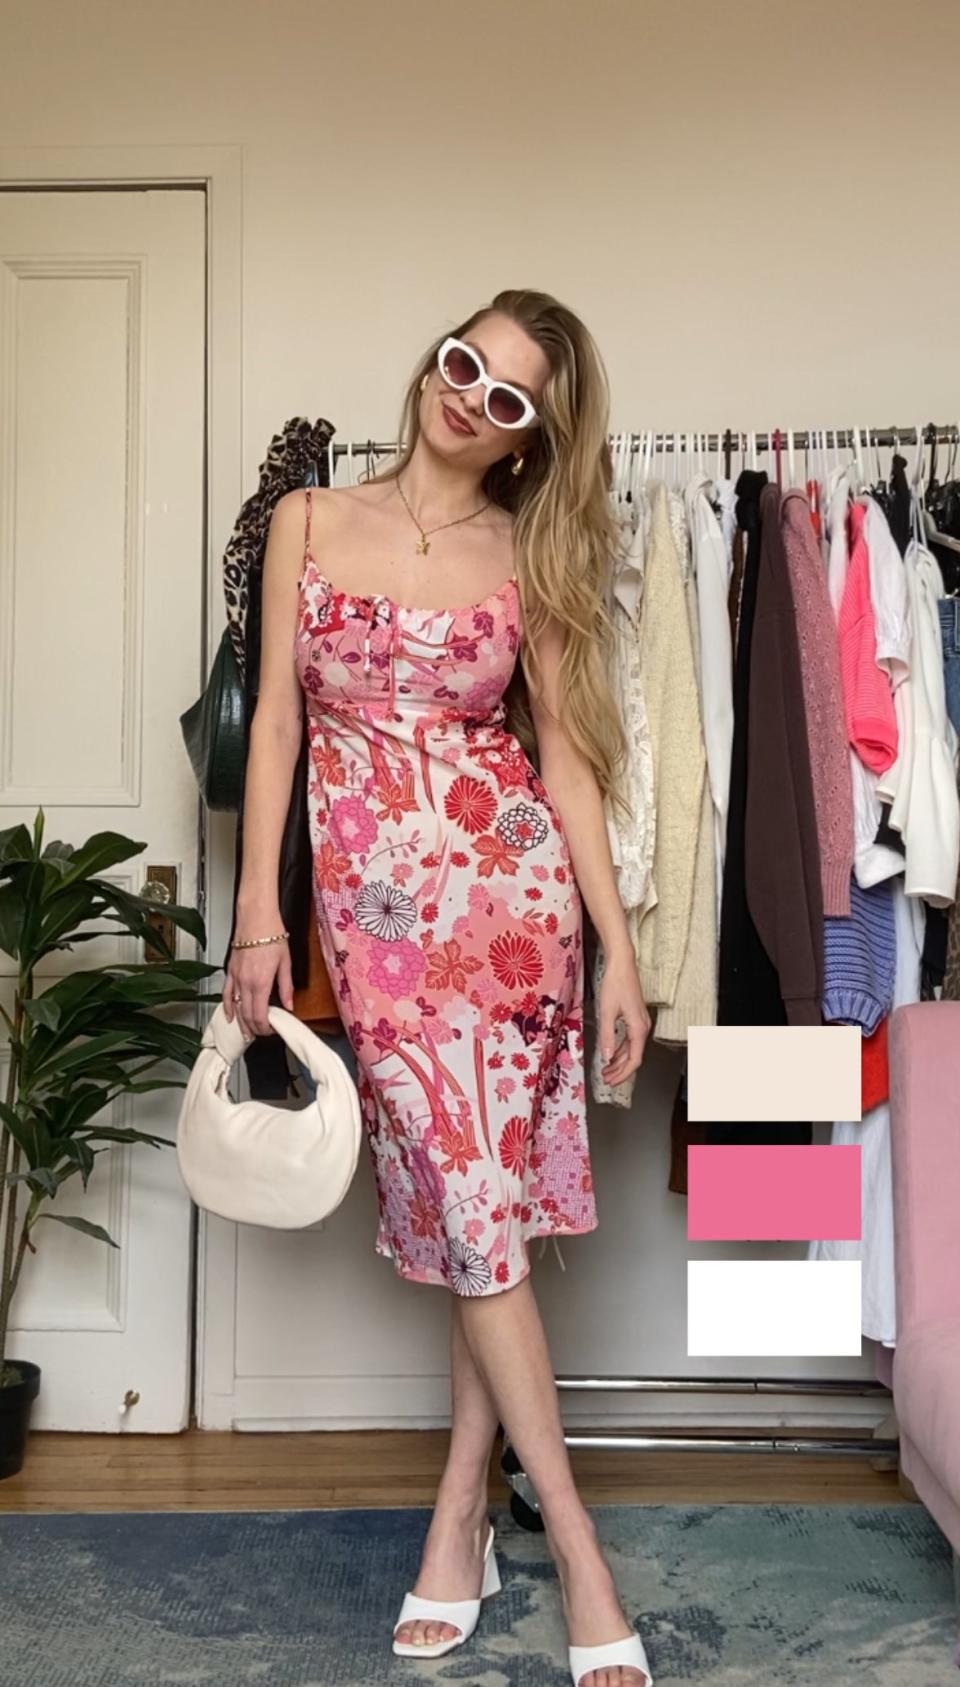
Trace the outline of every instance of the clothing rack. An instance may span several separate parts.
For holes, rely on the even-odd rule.
[[[888,1407],[874,1434],[847,1436],[832,1430],[810,1435],[735,1436],[619,1433],[590,1434],[564,1433],[567,1447],[640,1452],[670,1451],[735,1453],[775,1453],[868,1458],[882,1469],[895,1467],[900,1442],[884,1433],[889,1426],[891,1393],[884,1383],[868,1379],[846,1379],[779,1377],[638,1377],[565,1374],[554,1378],[559,1392],[669,1394],[791,1395],[870,1398]],[[960,446],[960,423],[869,429],[859,427],[799,430],[697,432],[678,430],[630,432],[628,445],[632,454],[645,446],[657,455],[672,451],[694,453],[725,452],[728,476],[731,456],[793,450],[864,450],[934,445]],[[511,1513],[518,1524],[531,1530],[543,1527],[536,1493],[504,1429],[500,1470],[511,1491]],[[397,455],[398,444],[367,441],[331,442],[326,451],[334,458]],[[609,443],[625,448],[625,435],[608,435]]]

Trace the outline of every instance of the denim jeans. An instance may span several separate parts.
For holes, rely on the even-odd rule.
[[[947,714],[955,728],[960,732],[960,598],[943,598],[938,600],[938,610],[942,639]]]
[[[319,1033],[322,1041],[334,1050],[343,1060],[353,1081],[357,1082],[356,1059],[353,1048],[345,1031],[334,1033]],[[295,1056],[296,1063],[304,1082],[308,1097],[313,1098],[316,1087],[308,1068]]]

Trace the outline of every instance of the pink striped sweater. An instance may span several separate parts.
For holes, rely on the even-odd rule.
[[[842,916],[850,914],[850,881],[854,858],[854,819],[851,771],[846,729],[836,622],[807,494],[798,488],[785,492],[781,507],[782,539],[787,560],[800,654],[804,709],[809,747],[820,861],[824,916]]]

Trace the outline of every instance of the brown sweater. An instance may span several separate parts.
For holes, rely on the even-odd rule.
[[[802,674],[789,572],[781,534],[779,488],[769,483],[760,495],[761,544],[750,673],[745,854],[746,899],[756,930],[777,972],[788,1024],[820,1024],[823,980],[823,905],[815,807],[806,725]]]

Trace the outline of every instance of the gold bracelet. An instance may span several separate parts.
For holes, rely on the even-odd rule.
[[[236,941],[232,942],[231,948],[238,949],[274,943],[286,940],[289,936],[289,931],[284,931],[277,935],[250,940]]]

